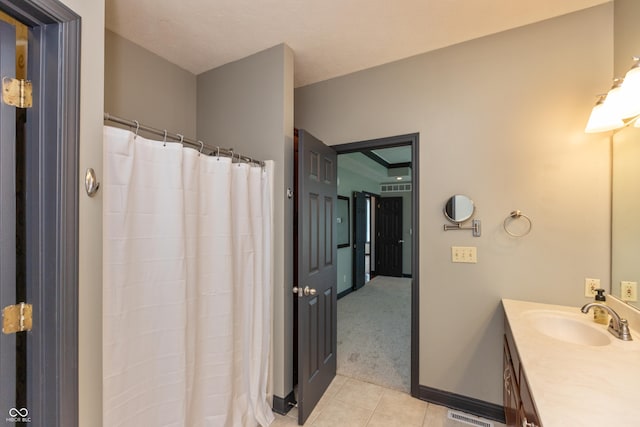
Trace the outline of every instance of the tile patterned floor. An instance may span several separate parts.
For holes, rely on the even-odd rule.
[[[447,418],[447,408],[429,403],[413,398],[407,394],[343,376],[337,375],[308,419],[304,426],[321,427],[464,427],[468,425]],[[290,427],[297,426],[297,408],[293,408],[286,416],[276,415],[276,419],[270,427]],[[494,422],[494,427],[505,427],[500,423]]]

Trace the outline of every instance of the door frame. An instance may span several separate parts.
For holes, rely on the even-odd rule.
[[[78,336],[79,170],[80,66],[81,17],[57,0],[0,0],[0,10],[29,27],[28,75],[34,86],[33,107],[27,111],[26,148],[28,179],[26,183],[27,200],[31,207],[26,216],[27,230],[37,230],[27,235],[27,302],[33,304],[34,327],[30,334],[28,357],[29,413],[38,426],[46,419],[47,426],[78,426]]]
[[[18,298],[17,275],[18,248],[17,227],[17,209],[18,205],[16,195],[18,181],[16,172],[17,166],[17,112],[14,107],[7,105],[3,102],[0,106],[0,228],[1,234],[0,239],[0,309],[16,303]],[[19,377],[17,370],[22,358],[18,358],[18,348],[23,344],[24,334],[8,334],[0,333],[0,404],[0,417],[10,415],[6,412],[12,408],[21,408],[22,399],[18,392]],[[0,72],[2,76],[14,75],[16,68],[16,28],[11,24],[2,20],[0,24]]]
[[[365,191],[361,191],[370,202],[369,217],[370,228],[369,231],[370,235],[369,248],[369,269],[370,279],[374,278],[377,274],[375,267],[375,262],[377,238],[376,235],[377,231],[376,220],[377,216],[376,209],[377,201],[381,198],[381,194]],[[367,255],[365,249],[365,257]]]
[[[353,191],[351,197],[353,201],[353,212],[352,219],[353,227],[352,238],[353,244],[351,245],[352,249],[352,282],[350,291],[356,291],[361,288],[367,283],[366,278],[366,272],[362,271],[358,271],[360,266],[364,271],[364,267],[366,264],[366,236],[363,243],[362,252],[362,266],[359,265],[359,260],[357,256],[358,248],[358,232],[360,229],[358,210],[358,199],[357,194],[362,194],[366,207],[366,193],[361,191]],[[358,286],[359,277],[362,277],[362,285]],[[365,228],[365,237],[367,233],[366,226]],[[366,212],[364,217],[366,225]]]
[[[418,398],[419,393],[419,279],[419,185],[419,133],[408,134],[334,145],[330,146],[336,151],[338,155],[369,150],[411,145],[412,159],[411,171],[412,189],[412,205],[411,209],[412,217],[412,252],[411,256],[412,266],[411,305],[411,360],[410,387],[412,396]]]

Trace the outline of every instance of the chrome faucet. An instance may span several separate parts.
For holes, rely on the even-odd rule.
[[[589,309],[593,307],[598,307],[603,309],[607,311],[611,316],[609,323],[608,331],[615,336],[620,339],[626,341],[631,341],[632,339],[627,320],[620,317],[613,309],[606,305],[601,303],[596,302],[592,302],[584,305],[581,309],[584,314],[588,313]]]

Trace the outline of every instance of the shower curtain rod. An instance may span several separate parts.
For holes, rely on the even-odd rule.
[[[264,168],[265,164],[264,161],[254,159],[250,157],[237,153],[232,149],[227,149],[220,147],[207,145],[200,141],[185,137],[181,134],[173,133],[140,124],[137,120],[130,120],[115,116],[105,112],[104,115],[104,120],[136,128],[136,135],[140,130],[163,137],[167,139],[175,140],[187,145],[191,146],[204,153],[210,155],[222,155],[258,165]]]

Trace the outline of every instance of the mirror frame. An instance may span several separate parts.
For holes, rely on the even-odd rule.
[[[459,194],[455,194],[448,198],[444,206],[443,211],[445,218],[451,222],[455,224],[461,224],[471,219],[475,212],[475,204],[473,200],[469,197],[465,195]],[[470,202],[472,207],[471,211],[469,215],[463,219],[459,220],[452,218],[449,214],[447,208],[448,206],[452,205],[457,197],[464,198]]]

